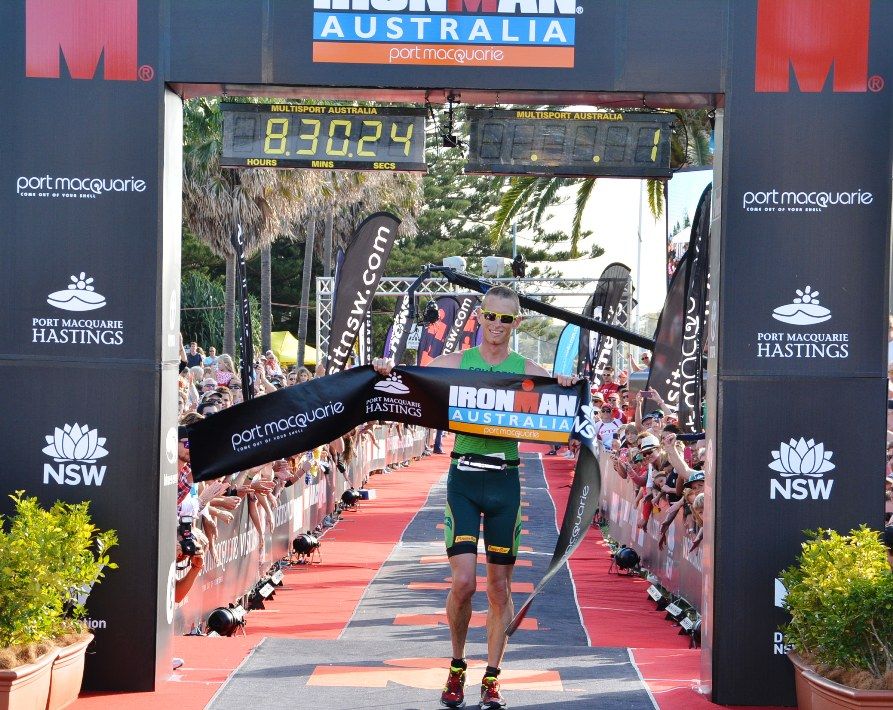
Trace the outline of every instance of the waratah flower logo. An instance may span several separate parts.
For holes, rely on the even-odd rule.
[[[56,427],[53,435],[47,435],[45,438],[48,444],[42,451],[56,462],[79,461],[86,463],[92,463],[108,454],[107,450],[103,447],[107,438],[99,437],[96,429],[90,429],[88,425],[80,425],[76,423],[72,425],[67,424],[61,429]]]
[[[799,475],[814,477],[821,477],[823,473],[833,470],[836,466],[830,461],[833,451],[825,451],[823,442],[816,443],[814,439],[805,440],[802,436],[797,442],[793,438],[787,443],[781,442],[779,451],[772,451],[773,461],[769,464],[770,468],[781,473],[785,477]]]

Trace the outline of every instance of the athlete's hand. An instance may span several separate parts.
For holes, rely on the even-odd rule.
[[[558,384],[564,387],[570,387],[576,385],[582,378],[577,375],[557,375],[556,378]]]
[[[390,375],[395,365],[393,359],[389,358],[373,358],[372,365],[375,371],[380,375],[386,377]]]

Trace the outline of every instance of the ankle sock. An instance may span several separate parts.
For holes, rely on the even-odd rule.
[[[463,670],[467,670],[467,663],[464,658],[460,659],[454,658],[451,661],[451,667],[456,668],[460,668]]]
[[[493,667],[488,665],[484,673],[484,677],[491,677],[498,678],[500,672],[500,668]]]

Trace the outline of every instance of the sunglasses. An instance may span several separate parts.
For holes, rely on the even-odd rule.
[[[190,443],[188,439],[182,439],[184,440],[180,440],[180,442],[183,446],[187,451],[190,447]]]
[[[514,314],[508,314],[484,310],[480,310],[481,316],[486,320],[492,322],[498,319],[501,324],[511,324],[518,316]]]
[[[600,410],[603,413],[610,413],[613,411],[612,408],[608,407],[605,407]]]

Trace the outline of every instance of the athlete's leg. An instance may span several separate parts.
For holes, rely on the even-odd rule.
[[[446,608],[450,631],[453,657],[459,659],[464,658],[467,633],[472,611],[472,598],[476,588],[476,554],[471,553],[455,554],[449,558],[452,575],[452,585],[447,597]]]
[[[514,614],[514,607],[511,595],[511,582],[514,568],[512,564],[499,564],[487,563],[487,586],[488,606],[487,627],[488,665],[496,669],[500,667],[507,642],[505,631]]]

